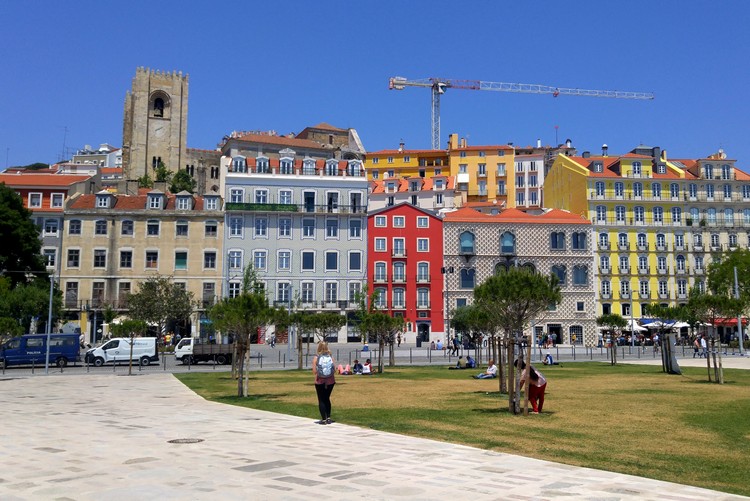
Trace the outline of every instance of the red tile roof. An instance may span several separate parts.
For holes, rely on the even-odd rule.
[[[458,210],[446,213],[444,217],[444,222],[467,222],[490,223],[510,223],[533,224],[570,224],[591,225],[591,222],[583,217],[560,209],[550,209],[541,214],[530,214],[519,209],[511,208],[503,210],[496,215],[481,213],[469,207],[463,207]]]
[[[138,210],[146,210],[148,206],[148,193],[153,190],[141,188],[138,195],[113,195],[114,203],[113,207],[105,210],[133,211]],[[72,200],[69,209],[74,209],[83,210],[96,208],[96,194],[82,195]],[[165,210],[175,210],[176,202],[176,196],[170,193],[166,193],[167,201]],[[194,202],[193,212],[203,210],[203,197],[199,196],[193,196]]]
[[[235,138],[230,139],[230,141],[238,141],[253,142],[267,144],[273,144],[283,146],[302,148],[312,148],[319,149],[322,147],[320,143],[311,140],[285,137],[286,136],[278,136],[255,134],[245,134],[245,135]]]
[[[4,173],[0,175],[0,181],[9,186],[18,187],[68,187],[78,183],[85,182],[94,177],[87,175],[62,175],[45,173],[43,174],[30,173],[16,174],[6,174]]]

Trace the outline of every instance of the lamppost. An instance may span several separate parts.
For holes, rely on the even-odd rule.
[[[52,314],[53,301],[54,283],[54,268],[48,268],[50,282],[49,301],[47,328],[46,346],[45,369],[45,374],[49,374],[50,343],[51,341],[51,334],[52,326],[51,328]]]

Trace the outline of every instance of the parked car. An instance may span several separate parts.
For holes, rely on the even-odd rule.
[[[45,364],[47,353],[47,334],[31,334],[10,339],[3,344],[0,350],[0,367],[16,365],[41,365]],[[78,334],[69,334],[55,333],[50,335],[49,356],[49,363],[61,367],[65,367],[71,362],[75,363],[80,361],[80,340]]]
[[[132,356],[131,353],[131,342],[130,338],[113,338],[102,345],[88,350],[85,355],[85,361],[98,367],[108,363],[128,362],[132,359],[134,363],[139,363],[144,366],[148,365],[152,362],[158,362],[157,338],[153,337],[139,337],[133,339]]]

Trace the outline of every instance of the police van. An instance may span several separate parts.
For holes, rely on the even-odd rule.
[[[16,365],[45,365],[47,353],[47,334],[31,334],[10,339],[0,346],[0,367]],[[50,339],[49,350],[49,363],[63,368],[70,363],[80,362],[80,339],[78,334],[69,334],[55,333],[49,335]]]

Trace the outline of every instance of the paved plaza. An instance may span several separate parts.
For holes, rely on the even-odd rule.
[[[9,372],[0,381],[4,401],[0,413],[3,428],[0,446],[0,500],[184,500],[188,499],[257,500],[363,499],[372,500],[544,500],[548,499],[589,500],[716,500],[749,499],[704,489],[609,472],[571,466],[419,438],[413,438],[336,423],[328,426],[316,425],[313,420],[209,402],[199,397],[166,372],[137,375],[93,374],[16,377]],[[311,403],[316,398],[311,385]]]

